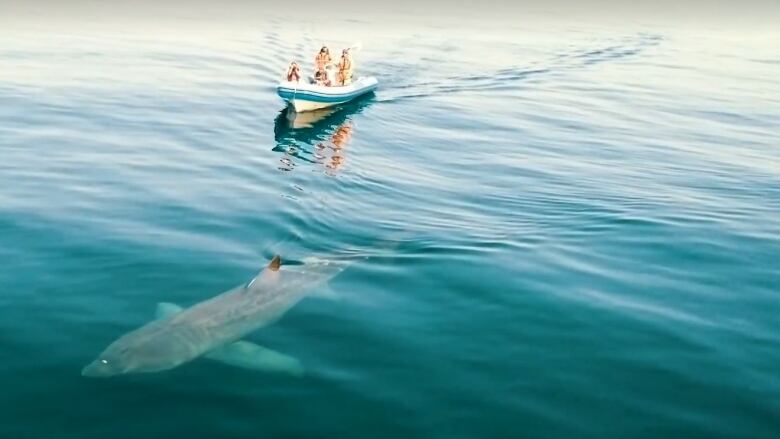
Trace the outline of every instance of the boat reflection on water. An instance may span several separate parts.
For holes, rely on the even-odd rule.
[[[297,165],[304,163],[320,164],[324,167],[327,174],[334,175],[343,164],[345,159],[344,151],[351,139],[354,128],[353,117],[361,112],[370,102],[370,97],[337,107],[333,107],[309,112],[297,113],[289,107],[281,111],[275,120],[274,132],[276,144],[273,151],[282,153],[279,169],[283,171],[293,171]]]

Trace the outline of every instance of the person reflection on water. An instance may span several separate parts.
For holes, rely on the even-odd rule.
[[[332,151],[329,163],[325,164],[328,174],[332,175],[344,164],[344,158],[343,149],[350,141],[352,134],[353,127],[351,121],[347,121],[340,126],[332,136],[330,140],[332,144],[331,148]]]

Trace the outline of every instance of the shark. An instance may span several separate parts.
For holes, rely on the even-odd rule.
[[[241,339],[250,333],[275,322],[306,296],[323,286],[346,267],[346,261],[309,258],[298,264],[282,264],[278,255],[250,281],[185,309],[173,303],[161,303],[157,306],[156,319],[118,338],[81,370],[82,375],[88,377],[109,377],[126,374],[159,372],[172,369],[201,357],[242,368],[300,375],[304,372],[299,361],[295,358]]]

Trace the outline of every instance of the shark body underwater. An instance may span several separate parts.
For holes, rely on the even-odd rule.
[[[207,358],[243,368],[300,375],[304,371],[297,359],[240,339],[249,333],[274,322],[307,295],[344,269],[344,262],[314,259],[297,265],[283,265],[277,255],[256,277],[249,282],[185,309],[170,303],[158,303],[156,319],[143,326],[124,335],[112,343],[93,361],[82,369],[82,375],[89,377],[107,377],[124,374],[157,372],[171,369],[200,357]]]

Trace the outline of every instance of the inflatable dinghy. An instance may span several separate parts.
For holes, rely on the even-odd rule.
[[[296,112],[305,112],[329,107],[348,102],[373,91],[378,87],[378,80],[374,77],[361,77],[344,86],[325,86],[316,83],[312,77],[307,80],[293,81],[282,80],[277,88],[277,94],[294,108]],[[332,77],[332,71],[328,71],[328,76]],[[330,82],[335,83],[332,78]]]

